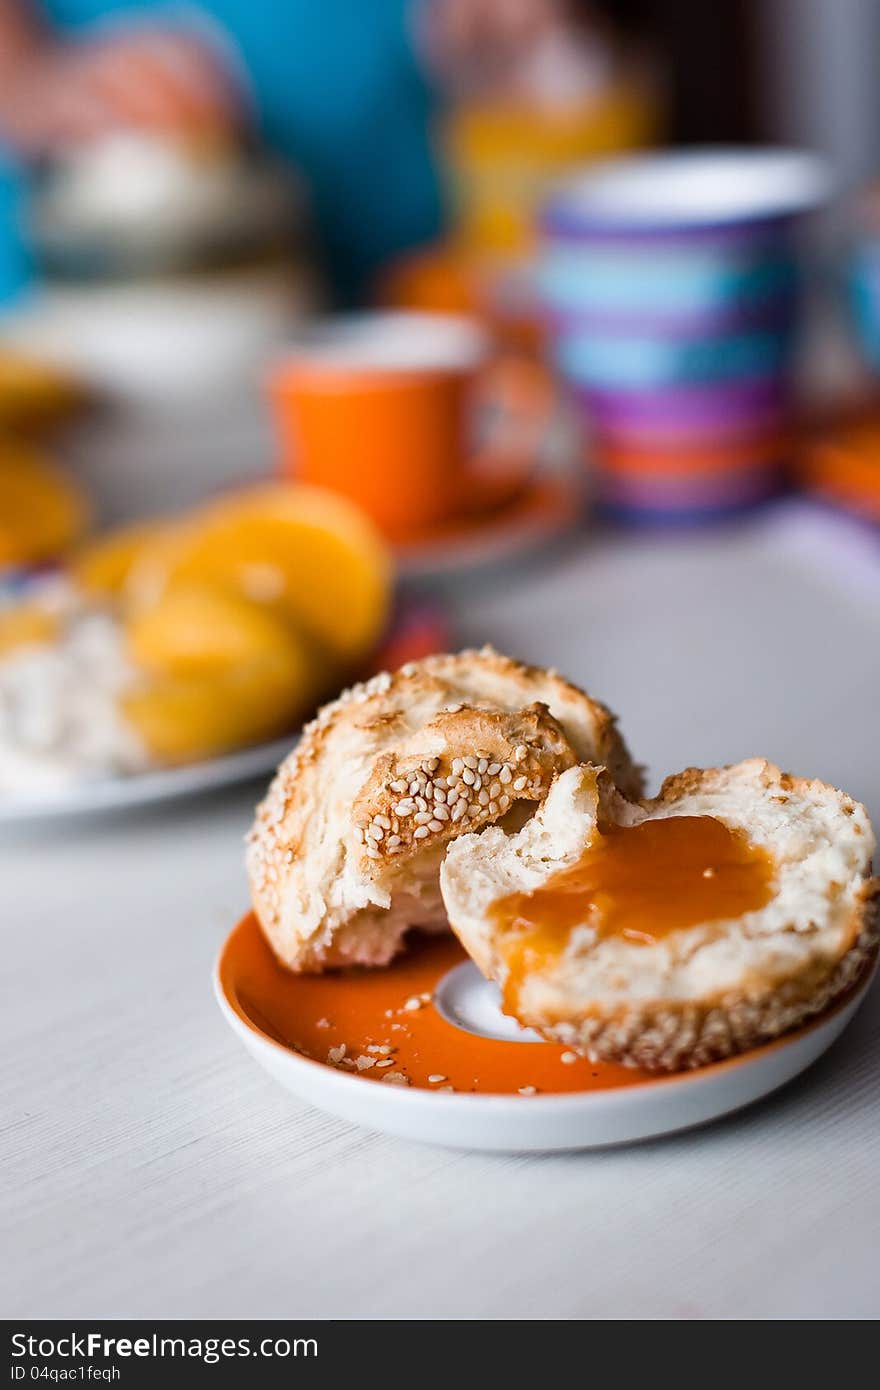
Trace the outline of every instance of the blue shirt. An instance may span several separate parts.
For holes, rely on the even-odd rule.
[[[203,18],[224,32],[247,74],[260,130],[269,148],[291,161],[307,180],[322,248],[341,298],[352,299],[362,295],[379,266],[399,252],[433,239],[442,225],[441,197],[431,146],[431,96],[413,51],[409,27],[413,0],[204,0],[182,7],[158,0],[43,0],[42,7],[58,28],[82,32],[90,25],[104,21]]]

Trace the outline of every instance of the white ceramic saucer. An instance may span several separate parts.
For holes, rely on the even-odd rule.
[[[296,1016],[312,999],[323,1014],[328,1004],[337,1019],[346,1014],[345,994],[374,988],[375,972],[318,977],[322,983],[299,984],[272,962],[252,918],[246,918],[230,935],[218,960],[213,984],[220,1009],[235,1034],[263,1069],[303,1101],[367,1128],[406,1139],[471,1150],[534,1152],[598,1148],[675,1133],[727,1115],[773,1092],[807,1068],[831,1046],[854,1015],[871,983],[872,969],[839,1004],[799,1031],[741,1056],[680,1075],[634,1079],[631,1073],[606,1082],[585,1081],[586,1090],[570,1089],[576,1068],[563,1065],[558,1071],[568,1089],[532,1094],[440,1090],[423,1084],[376,1084],[385,1073],[345,1071],[298,1050],[300,1023],[306,1031],[315,1023]],[[444,1027],[448,1029],[449,1056],[461,1059],[463,1040],[472,1037],[486,1062],[486,1039],[493,1039],[508,1054],[522,1050],[524,1080],[539,1054],[542,1065],[560,1058],[561,1050],[527,1033],[500,1012],[496,995],[470,962],[458,963],[440,975],[424,1008],[437,1012],[430,1020],[435,1068],[443,1066]],[[600,1076],[587,1062],[577,1062],[585,1078]],[[403,990],[412,987],[411,978],[402,973]],[[408,1019],[402,1008],[392,1016]]]

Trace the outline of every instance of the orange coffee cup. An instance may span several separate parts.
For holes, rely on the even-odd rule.
[[[463,316],[409,312],[370,312],[327,320],[292,345],[277,362],[268,381],[280,437],[282,472],[339,491],[358,503],[387,534],[400,535],[444,521],[461,509],[473,443],[474,392],[490,353],[489,338],[477,321]]]

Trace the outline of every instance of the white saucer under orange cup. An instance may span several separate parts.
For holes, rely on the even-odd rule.
[[[478,320],[456,315],[409,312],[370,312],[327,320],[288,348],[271,371],[269,386],[280,440],[282,472],[339,491],[358,503],[390,538],[404,539],[442,525],[454,517],[504,503],[525,485],[533,462],[537,430],[528,428],[544,407],[528,367],[496,361],[490,338]],[[502,437],[478,444],[477,414],[495,401],[517,421]]]

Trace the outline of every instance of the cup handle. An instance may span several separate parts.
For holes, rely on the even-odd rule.
[[[552,377],[541,361],[523,352],[501,351],[483,370],[477,380],[473,405],[476,443],[469,461],[469,469],[475,488],[475,499],[480,499],[481,506],[499,505],[523,489],[535,471],[556,406],[556,389]]]

